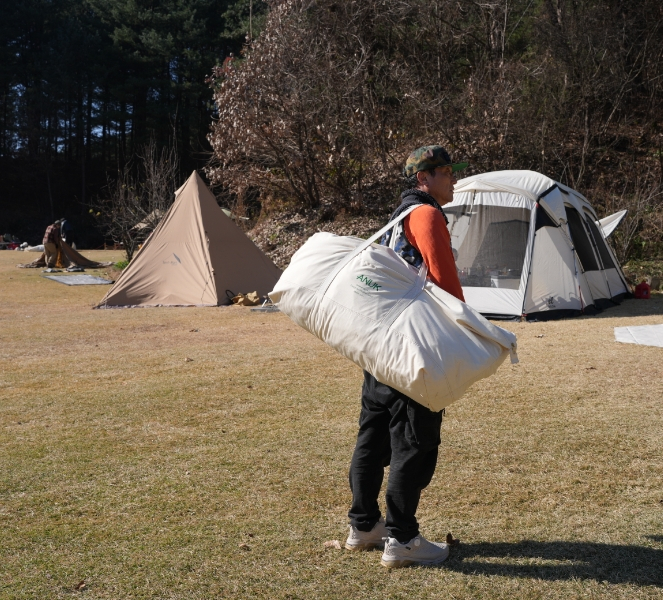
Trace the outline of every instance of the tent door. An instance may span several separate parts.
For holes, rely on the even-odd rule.
[[[523,312],[527,314],[557,310],[581,310],[583,306],[580,295],[573,250],[558,226],[544,226],[536,231],[534,240],[532,256],[524,302]]]

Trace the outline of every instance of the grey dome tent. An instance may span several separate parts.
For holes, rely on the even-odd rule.
[[[630,289],[619,264],[606,240],[607,236],[588,200],[578,192],[537,172],[523,170],[490,172],[462,179],[456,184],[453,202],[443,207],[448,218],[452,245],[466,302],[485,316],[499,318],[551,319],[592,313],[611,305],[630,294]]]
[[[234,294],[256,291],[262,296],[272,290],[281,273],[273,263],[233,222],[218,205],[215,198],[195,170],[184,185],[176,191],[176,200],[122,274],[96,308],[164,306],[216,306],[229,303],[227,290]]]

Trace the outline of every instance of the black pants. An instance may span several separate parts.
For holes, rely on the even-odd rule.
[[[386,525],[391,535],[403,544],[419,534],[418,524],[415,515],[422,490],[430,483],[436,467],[443,411],[433,412],[396,390],[378,382],[370,373],[364,372],[364,379],[358,437],[350,468],[349,477],[353,500],[349,515],[351,524],[361,531],[370,531],[381,516],[377,501],[384,475],[384,468],[390,465],[386,494]]]

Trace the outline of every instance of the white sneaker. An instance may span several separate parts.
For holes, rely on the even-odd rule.
[[[406,543],[400,544],[395,538],[389,537],[386,541],[381,561],[382,565],[388,568],[394,568],[403,567],[414,564],[429,565],[436,565],[442,563],[449,556],[449,547],[446,543],[432,542],[426,540],[423,536],[419,535]]]
[[[345,548],[353,551],[368,550],[377,547],[382,547],[384,544],[384,538],[387,538],[389,534],[386,528],[384,519],[381,517],[372,530],[367,532],[358,530],[354,526],[350,525],[350,532],[345,544]]]

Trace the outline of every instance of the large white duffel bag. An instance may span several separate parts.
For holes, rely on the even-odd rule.
[[[494,373],[508,354],[517,363],[515,334],[490,323],[472,308],[426,279],[427,271],[425,264],[418,270],[406,262],[391,249],[374,243],[384,233],[415,209],[417,205],[404,212],[368,240],[325,233],[316,233],[297,251],[269,296],[293,321],[370,373],[379,381],[393,387],[433,411],[438,411],[461,397],[471,384]]]

